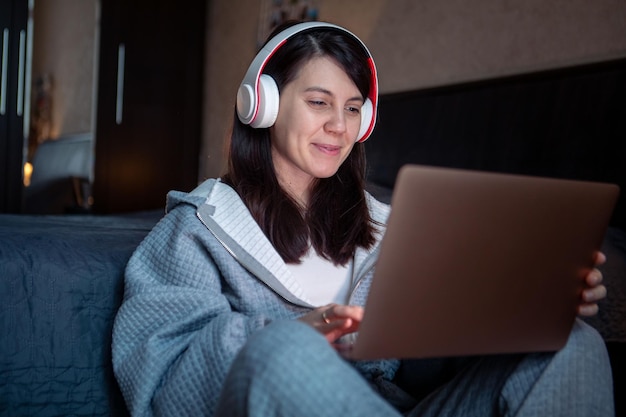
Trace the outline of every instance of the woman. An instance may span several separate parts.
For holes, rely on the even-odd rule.
[[[364,191],[365,161],[363,145],[376,119],[377,84],[375,67],[367,49],[354,35],[336,26],[320,23],[303,23],[278,29],[254,60],[238,93],[236,115],[231,136],[228,173],[218,180],[207,180],[191,193],[172,192],[168,195],[167,214],[135,251],[127,267],[125,296],[114,327],[113,358],[115,372],[132,415],[306,416],[488,415],[537,415],[538,411],[553,415],[612,415],[611,371],[602,340],[593,329],[577,321],[566,347],[555,354],[507,355],[464,360],[404,361],[391,360],[351,362],[341,356],[342,337],[357,331],[389,208]],[[583,293],[580,314],[594,314],[606,291],[597,268],[586,277],[589,288]]]

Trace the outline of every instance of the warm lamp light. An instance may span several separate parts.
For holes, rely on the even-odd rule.
[[[31,163],[30,162],[26,162],[23,169],[24,173],[23,178],[24,186],[27,187],[30,185],[32,172],[33,172],[33,167]]]

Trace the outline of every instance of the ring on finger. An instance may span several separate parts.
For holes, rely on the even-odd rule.
[[[327,315],[328,310],[324,310],[326,311],[322,312],[322,317],[323,321],[327,324],[330,324],[331,322]]]

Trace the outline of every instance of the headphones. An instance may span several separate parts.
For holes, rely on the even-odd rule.
[[[351,32],[339,26],[322,22],[303,22],[290,27],[282,31],[268,41],[255,57],[247,71],[237,93],[236,107],[239,120],[244,124],[249,125],[254,128],[267,128],[273,125],[277,117],[279,106],[279,92],[275,80],[270,76],[262,73],[268,61],[273,55],[289,38],[303,31],[315,28],[330,28],[339,30],[350,35],[361,44],[368,57],[368,63],[371,71],[370,92],[361,109],[361,122],[357,142],[363,142],[369,137],[375,125],[378,100],[378,84],[376,67],[369,51],[363,42]]]

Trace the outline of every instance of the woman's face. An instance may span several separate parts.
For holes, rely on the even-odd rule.
[[[300,201],[306,203],[309,185],[315,178],[326,178],[335,174],[354,146],[359,131],[361,116],[361,110],[364,100],[357,87],[340,66],[333,60],[327,57],[316,57],[305,63],[293,81],[284,86],[281,92],[279,110],[275,124],[271,129],[272,157],[276,173],[281,186]]]

